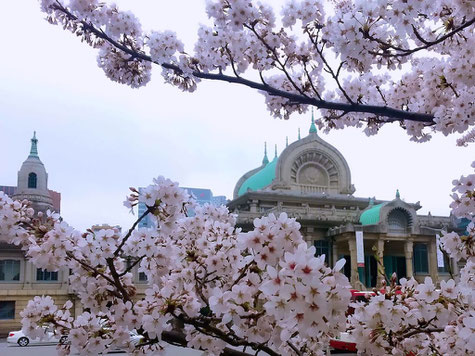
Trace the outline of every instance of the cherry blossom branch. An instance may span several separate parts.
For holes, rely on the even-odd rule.
[[[110,258],[106,259],[107,263],[114,281],[113,285],[119,290],[122,295],[123,300],[126,301],[131,301],[129,294],[125,289],[120,280],[119,274],[117,272],[114,264],[114,260],[113,258]]]
[[[233,334],[232,333],[233,339],[230,334],[226,333],[221,330],[206,323],[198,320],[195,318],[191,318],[187,317],[183,314],[180,315],[176,315],[175,317],[186,324],[193,325],[197,330],[202,329],[211,333],[210,337],[211,336],[217,337],[222,340],[233,346],[239,347],[240,346],[248,346],[257,351],[261,351],[265,352],[271,356],[281,356],[266,345],[248,341]]]
[[[270,95],[277,96],[288,99],[291,102],[306,105],[311,105],[316,107],[322,109],[371,114],[387,118],[384,122],[390,122],[407,120],[423,123],[427,125],[435,125],[434,116],[430,114],[413,112],[394,108],[386,106],[335,102],[318,99],[278,89],[266,84],[256,82],[240,77],[235,77],[219,73],[200,72],[196,70],[191,73],[197,78],[220,81],[239,84],[268,93]],[[167,63],[156,63],[146,54],[132,49],[114,40],[91,24],[80,20],[60,4],[53,4],[53,9],[62,12],[71,20],[80,23],[84,31],[92,33],[96,36],[106,41],[116,48],[136,58],[153,63],[174,71],[179,74],[183,73],[179,66]]]
[[[102,277],[106,280],[113,285],[114,283],[114,281],[108,276],[101,272],[95,268],[89,265],[83,261],[75,257],[74,256],[71,252],[67,252],[66,255],[71,259],[75,261],[81,265],[85,270],[90,271],[91,271]]]
[[[298,356],[301,356],[302,354],[292,342],[288,341],[287,342],[287,343]]]
[[[255,26],[244,25],[244,27],[248,28],[257,38],[273,55],[275,60],[280,66],[280,70],[285,74],[287,78],[294,88],[296,90],[304,97],[308,97],[296,83],[295,83],[290,75],[286,69],[285,69],[287,61],[288,61],[288,56],[284,64],[281,62],[277,52],[276,52],[275,48],[271,47],[257,32],[255,28]]]
[[[401,339],[405,339],[410,337],[421,333],[425,333],[429,334],[431,333],[440,332],[444,331],[444,328],[432,328],[428,329],[418,329],[407,333],[400,336]]]
[[[251,265],[255,264],[255,262],[254,260],[250,262],[243,267],[241,272],[237,279],[234,281],[231,287],[231,288],[238,283],[243,278],[244,278],[247,273],[247,271]]]
[[[147,207],[147,210],[137,219],[124,237],[114,253],[114,256],[118,256],[122,250],[122,248],[140,222],[143,218],[144,218],[152,211],[150,207]]]
[[[121,273],[120,272],[119,277],[125,276],[124,275],[132,270],[145,256],[144,254],[143,256],[141,256],[137,259],[128,267]]]
[[[223,48],[225,48],[226,52],[227,53],[230,60],[231,66],[232,69],[235,76],[239,78],[240,77],[238,73],[237,72],[234,60],[230,51],[227,45]]]
[[[307,62],[304,62],[304,64],[303,68],[306,74],[310,85],[312,89],[318,98],[318,99],[322,100],[322,98],[319,93],[314,84],[308,71],[307,64]]]
[[[185,336],[183,333],[176,331],[163,331],[161,336],[162,340],[170,344],[187,348],[187,341]],[[221,356],[252,356],[251,354],[233,349],[226,347],[221,354]]]
[[[341,62],[339,66],[336,75],[335,73],[325,58],[323,54],[323,44],[321,49],[319,49],[318,44],[311,34],[308,29],[304,30],[307,32],[308,36],[319,56],[326,68],[326,72],[330,74],[336,83],[339,89],[348,101],[349,103],[354,104],[354,102],[346,92],[343,88],[340,82],[338,77],[341,69],[344,63],[345,62]],[[318,32],[317,35],[318,37]]]
[[[443,36],[434,41],[428,41],[423,39],[422,37],[412,25],[415,36],[426,45],[418,47],[411,49],[406,49],[399,47],[394,46],[369,34],[369,31],[363,31],[360,29],[363,35],[363,37],[383,45],[387,47],[403,53],[385,53],[370,51],[371,54],[380,56],[385,57],[404,57],[412,54],[421,50],[427,49],[442,42],[475,23],[475,17],[461,25]]]

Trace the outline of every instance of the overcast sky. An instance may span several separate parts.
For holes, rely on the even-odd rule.
[[[156,176],[162,175],[190,187],[210,188],[215,195],[232,196],[234,185],[242,174],[260,165],[263,155],[263,142],[267,141],[273,157],[273,146],[277,143],[279,154],[284,147],[286,135],[292,143],[300,126],[303,136],[309,131],[310,115],[295,116],[288,121],[272,119],[265,108],[263,96],[248,88],[221,83],[201,82],[196,93],[186,94],[162,81],[159,68],[155,68],[151,84],[144,88],[133,89],[109,81],[96,64],[96,51],[83,44],[71,34],[45,22],[36,0],[2,2],[3,17],[0,26],[2,37],[2,54],[0,58],[0,150],[2,157],[0,168],[0,185],[16,185],[17,172],[28,155],[32,133],[36,129],[39,142],[39,154],[49,174],[49,188],[62,193],[62,215],[71,225],[83,229],[98,223],[118,224],[127,227],[133,219],[122,205],[129,186],[145,186]],[[356,190],[355,196],[393,200],[397,187],[407,202],[420,202],[423,207],[418,213],[430,212],[434,215],[448,215],[452,180],[470,172],[470,164],[475,156],[474,148],[455,147],[455,137],[435,136],[431,142],[423,144],[412,143],[401,129],[394,125],[383,128],[378,136],[369,138],[358,129],[348,129],[321,136],[339,150],[347,160]],[[141,19],[145,29],[174,29],[191,53],[198,24],[207,21],[204,11],[204,1],[195,0],[179,1],[123,1],[115,1],[124,9],[132,9]]]

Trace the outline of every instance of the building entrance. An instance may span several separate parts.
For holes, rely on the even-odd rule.
[[[359,280],[365,287],[370,288],[376,287],[377,281],[377,263],[376,259],[372,256],[365,255],[365,267],[358,268],[358,274]],[[348,255],[343,256],[347,261],[344,267],[343,273],[348,277],[346,278],[351,279],[351,257],[352,256]]]
[[[389,255],[391,256],[384,256],[383,259],[385,271],[387,278],[390,279],[393,273],[397,273],[397,281],[398,281],[402,278],[406,278],[406,264],[405,257],[403,256],[393,256]]]

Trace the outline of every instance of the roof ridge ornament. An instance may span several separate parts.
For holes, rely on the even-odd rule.
[[[309,130],[309,134],[315,133],[315,134],[317,133],[317,129],[315,125],[314,115],[314,111],[312,106],[312,112],[311,125]]]
[[[398,188],[396,191],[396,199],[400,199],[400,193]]]
[[[39,157],[38,154],[38,150],[37,146],[38,140],[36,137],[36,131],[34,131],[34,134],[32,139],[31,140],[31,145],[29,157]]]
[[[288,147],[288,136],[286,136],[286,147]]]
[[[275,144],[275,158],[277,158],[278,157],[277,152],[277,144]]]
[[[298,128],[298,140],[300,140],[301,139],[300,128]]]
[[[268,143],[264,142],[264,157],[262,161],[262,164],[268,164],[269,162],[269,160],[267,156],[267,144]]]

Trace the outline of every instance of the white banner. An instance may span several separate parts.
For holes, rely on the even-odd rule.
[[[441,268],[445,267],[444,259],[444,255],[440,248],[440,237],[437,233],[436,237],[436,241],[437,257],[437,265],[440,269]]]
[[[363,232],[361,231],[356,231],[356,247],[357,259],[357,263],[358,267],[363,267],[365,266],[364,249],[363,236]]]

